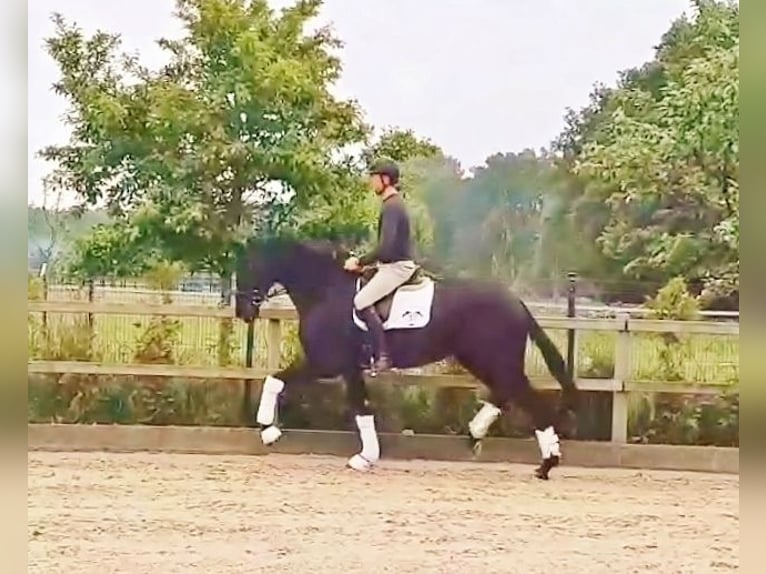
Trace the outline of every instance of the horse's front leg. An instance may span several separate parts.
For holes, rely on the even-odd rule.
[[[374,414],[369,404],[365,380],[360,369],[350,370],[343,377],[346,383],[348,401],[355,418],[361,442],[361,450],[347,461],[348,466],[357,471],[368,471],[380,460],[380,447],[375,424]]]
[[[279,372],[266,377],[263,385],[259,404],[256,415],[256,421],[260,426],[262,443],[267,446],[275,443],[283,433],[276,423],[278,411],[279,399],[287,387],[293,388],[301,384],[305,384],[313,380],[313,375],[307,363],[303,360],[298,360]]]

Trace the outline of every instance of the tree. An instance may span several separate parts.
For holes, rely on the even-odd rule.
[[[45,265],[49,268],[60,255],[62,250],[62,244],[67,233],[67,212],[62,209],[61,203],[63,194],[61,190],[53,190],[47,185],[43,185],[43,201],[40,208],[32,211],[29,223],[28,253],[30,258],[41,265]]]
[[[625,273],[640,279],[666,280],[679,275],[725,294],[738,289],[738,223],[739,219],[738,166],[738,9],[736,4],[700,1],[698,15],[693,24],[683,27],[676,25],[671,39],[684,42],[682,46],[662,46],[660,56],[666,79],[656,94],[639,88],[622,90],[615,96],[616,108],[605,128],[606,138],[586,144],[576,167],[577,172],[593,181],[592,192],[606,201],[611,214],[598,239],[601,249],[610,258],[621,263]]]
[[[589,104],[579,111],[567,110],[566,127],[551,146],[561,175],[543,233],[557,236],[548,246],[563,265],[594,280],[606,298],[640,303],[676,274],[687,276],[696,292],[705,284],[718,293],[732,289],[739,271],[735,244],[738,231],[738,209],[732,209],[718,224],[718,199],[699,190],[718,180],[717,188],[737,189],[732,177],[722,178],[710,161],[717,154],[710,148],[703,151],[707,184],[698,182],[692,172],[701,162],[696,150],[687,144],[691,139],[708,143],[717,128],[711,129],[711,121],[735,126],[738,113],[731,98],[736,88],[736,47],[738,43],[738,8],[735,2],[695,1],[696,16],[678,18],[661,38],[654,59],[641,66],[621,72],[616,87],[595,86]],[[724,172],[736,173],[736,134],[728,128],[729,151],[722,153]],[[700,259],[684,257],[698,246],[709,254]],[[712,232],[716,235],[715,244],[728,242],[728,248],[705,245]],[[701,113],[700,104],[707,107],[707,123],[693,118]],[[727,106],[714,103],[723,93]],[[709,84],[707,79],[718,71],[722,73]],[[654,193],[637,192],[653,185]],[[673,140],[678,144],[671,149],[664,145]],[[702,272],[707,265],[715,269],[713,273]],[[696,244],[686,242],[688,237],[696,237]],[[728,58],[728,70],[720,63]],[[677,180],[671,186],[670,173]],[[731,194],[732,206],[738,199]],[[576,254],[569,248],[578,245]]]
[[[519,153],[496,154],[488,158],[484,165],[473,169],[473,177],[465,182],[458,209],[460,221],[453,225],[458,234],[454,242],[454,257],[477,273],[501,278],[511,282],[530,278],[541,231],[540,227],[544,197],[549,191],[553,169],[547,159],[540,157],[532,150],[525,150]]]
[[[38,207],[28,206],[28,254],[31,265],[36,268],[44,263],[48,264],[48,274],[66,270],[66,263],[70,258],[75,241],[90,232],[96,225],[108,222],[108,218],[105,212],[98,210],[87,210],[83,212],[76,209],[66,209],[62,207],[62,190],[45,186],[42,206]]]
[[[424,255],[432,265],[441,268],[450,268],[453,241],[456,235],[460,216],[459,203],[464,184],[461,167],[458,161],[452,158],[439,153],[431,156],[418,156],[408,159],[403,165],[403,187],[408,203],[414,202],[416,224],[419,230],[418,239]]]
[[[383,130],[381,135],[375,143],[369,146],[363,151],[362,158],[366,165],[370,165],[374,159],[383,157],[401,163],[417,158],[423,158],[443,156],[443,150],[428,139],[418,137],[411,129],[404,130],[390,127]]]
[[[53,88],[71,103],[67,121],[73,130],[69,145],[47,147],[41,155],[56,164],[56,185],[75,191],[85,204],[105,204],[117,221],[109,231],[102,227],[93,237],[90,247],[81,242],[80,253],[104,258],[101,267],[143,253],[186,263],[191,270],[206,269],[225,276],[231,273],[235,246],[256,227],[263,232],[276,232],[302,224],[313,230],[331,225],[335,219],[317,219],[323,208],[342,204],[346,195],[358,191],[360,173],[349,158],[346,147],[363,142],[367,131],[355,102],[337,100],[328,90],[342,69],[332,50],[341,44],[325,27],[307,36],[303,30],[319,10],[322,0],[300,0],[277,15],[264,0],[178,0],[176,16],[181,20],[186,34],[180,40],[158,40],[171,61],[159,70],[148,70],[135,57],[119,56],[119,37],[101,31],[87,39],[76,25],[55,14],[56,33],[47,40],[48,51],[58,65],[62,76]],[[346,220],[364,220],[349,213]]]

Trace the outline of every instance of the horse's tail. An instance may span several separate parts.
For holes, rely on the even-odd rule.
[[[554,343],[538,323],[525,304],[521,303],[528,317],[529,325],[529,336],[539,349],[550,372],[561,386],[563,392],[564,404],[568,410],[576,411],[579,399],[579,392],[572,377],[568,371],[563,357]]]

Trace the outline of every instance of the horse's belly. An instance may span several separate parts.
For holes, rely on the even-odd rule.
[[[436,344],[433,335],[429,336],[423,329],[414,330],[387,331],[386,336],[390,352],[398,368],[412,368],[436,362],[444,358],[443,346]]]

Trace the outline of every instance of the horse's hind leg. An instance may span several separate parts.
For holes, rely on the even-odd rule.
[[[497,374],[488,369],[482,367],[486,362],[481,360],[483,357],[464,355],[455,357],[459,363],[475,377],[484,383],[489,388],[491,395],[489,399],[483,403],[482,407],[468,424],[468,428],[473,449],[476,454],[480,453],[482,439],[486,437],[491,427],[501,415],[507,401],[496,393],[498,386],[496,382],[499,378]]]
[[[559,439],[554,426],[555,416],[553,407],[545,401],[540,393],[532,387],[530,382],[526,375],[521,375],[521,384],[516,385],[511,400],[529,413],[533,420],[536,438],[542,455],[542,461],[540,465],[535,471],[537,477],[544,480],[548,480],[550,470],[559,465],[561,455]]]
[[[542,464],[535,470],[538,478],[547,479],[549,471],[559,464],[561,454],[558,436],[554,429],[554,412],[552,407],[545,402],[539,392],[534,389],[524,373],[524,357],[526,341],[520,338],[505,341],[504,354],[496,353],[492,354],[478,350],[474,355],[458,357],[459,362],[472,374],[487,385],[491,394],[490,399],[468,424],[475,452],[491,426],[508,406],[512,402],[523,408],[533,419],[536,437],[542,454]]]

